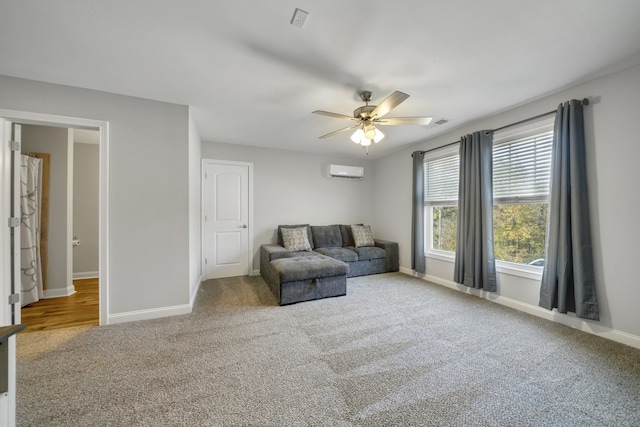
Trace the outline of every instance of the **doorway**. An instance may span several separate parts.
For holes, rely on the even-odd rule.
[[[32,193],[27,183],[21,181],[21,188],[29,195],[20,199],[32,202],[24,203],[22,237],[23,242],[37,228],[39,245],[22,245],[23,290],[21,296],[22,322],[27,324],[26,332],[76,326],[99,324],[99,196],[99,132],[94,130],[22,124],[21,131],[22,178],[31,176],[28,166],[33,162],[41,163],[39,177],[40,187],[34,186]],[[40,227],[26,227],[25,208],[39,218]],[[25,271],[31,272],[37,263],[41,274],[26,276]],[[38,293],[33,292],[33,279],[36,275],[42,279],[37,281]],[[32,256],[31,252],[39,252],[40,262]],[[25,246],[33,248],[25,253]]]
[[[99,184],[98,195],[98,234],[98,267],[95,272],[98,280],[97,292],[99,296],[98,313],[98,324],[107,324],[107,319],[109,303],[108,298],[108,212],[108,137],[108,123],[90,119],[75,118],[8,110],[0,110],[0,118],[21,125],[33,125],[63,128],[69,128],[96,131],[98,136],[98,150],[99,154],[98,165],[98,180]],[[20,316],[19,303],[16,310],[15,322],[20,324]],[[72,239],[68,239],[67,244],[70,249]],[[3,168],[8,167],[4,163]]]

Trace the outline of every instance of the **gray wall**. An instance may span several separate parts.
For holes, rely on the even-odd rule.
[[[0,108],[14,110],[109,121],[109,221],[110,245],[108,253],[109,261],[109,316],[144,311],[161,311],[189,304],[189,212],[188,107],[96,91],[0,76]]]
[[[637,307],[640,296],[637,274],[633,268],[640,258],[640,229],[637,218],[640,211],[640,199],[637,184],[640,180],[640,169],[637,165],[640,151],[637,135],[637,126],[640,115],[640,67],[638,65],[537,100],[429,140],[376,161],[374,179],[375,190],[374,201],[375,213],[374,226],[385,235],[393,236],[399,241],[402,267],[410,270],[411,216],[411,152],[420,149],[429,149],[459,140],[460,135],[477,130],[498,127],[556,109],[559,103],[574,98],[591,97],[592,105],[585,108],[585,122],[587,142],[589,199],[592,224],[594,261],[597,289],[601,312],[601,321],[589,323],[584,328],[589,330],[600,327],[611,328],[622,337],[628,333],[640,338],[640,318]],[[540,284],[540,280],[517,277],[504,272],[498,275],[498,296],[506,298],[523,307],[537,307]],[[427,258],[427,275],[446,281],[453,281],[453,265],[451,261]]]
[[[289,224],[308,223],[314,225],[345,224],[365,222],[370,223],[374,216],[372,211],[373,187],[373,179],[371,175],[371,162],[367,160],[349,159],[211,142],[202,142],[202,158],[209,159],[250,162],[254,164],[254,226],[252,232],[254,246],[253,269],[259,270],[259,246],[266,243],[275,243],[275,230],[279,224]],[[331,163],[365,167],[365,177],[362,181],[330,179],[326,177],[326,166]],[[377,237],[377,231],[374,227],[373,234]]]
[[[88,277],[98,272],[99,268],[99,148],[99,144],[79,143],[75,142],[74,146],[73,165],[73,233],[80,241],[80,246],[73,247],[73,273],[82,277]]]
[[[71,232],[68,226],[72,196],[70,191],[72,184],[68,179],[70,166],[68,160],[73,149],[73,145],[69,143],[69,131],[65,128],[44,126],[24,125],[22,129],[22,152],[50,153],[50,167],[49,174],[50,182],[49,205],[48,244],[47,282],[45,296],[53,291],[58,296],[66,294],[67,287],[72,287],[70,241],[69,236]]]

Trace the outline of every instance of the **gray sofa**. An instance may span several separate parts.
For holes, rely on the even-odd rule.
[[[350,225],[312,226],[308,224],[280,225],[277,231],[277,244],[266,244],[261,246],[260,273],[278,299],[281,305],[321,298],[346,294],[346,278],[351,277],[390,272],[399,270],[399,252],[397,243],[374,238],[374,246],[356,247]],[[281,229],[286,228],[306,228],[311,251],[289,251],[284,246]]]

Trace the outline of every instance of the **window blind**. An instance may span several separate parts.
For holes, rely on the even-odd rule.
[[[517,137],[508,137],[494,141],[493,156],[493,183],[494,201],[499,204],[514,203],[544,203],[548,201],[551,163],[551,156],[553,133],[552,127],[545,126],[523,136]]]
[[[457,153],[442,157],[425,161],[425,205],[430,206],[444,206],[457,205],[458,195],[459,169],[459,156]]]

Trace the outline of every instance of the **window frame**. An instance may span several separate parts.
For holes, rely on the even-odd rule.
[[[545,134],[551,134],[544,138],[550,138],[549,145],[549,157],[551,156],[552,142],[555,116],[550,116],[516,126],[494,133],[494,141],[492,150],[494,155],[496,149],[507,145],[512,144]],[[526,204],[535,204],[548,203],[549,193],[549,187],[546,194],[511,196],[496,196],[494,193],[493,205]],[[518,275],[533,272],[541,275],[543,268],[542,266],[532,266],[527,264],[498,259],[496,259],[496,266],[500,266],[505,270],[511,271],[519,273]],[[549,163],[549,175],[551,166]]]

